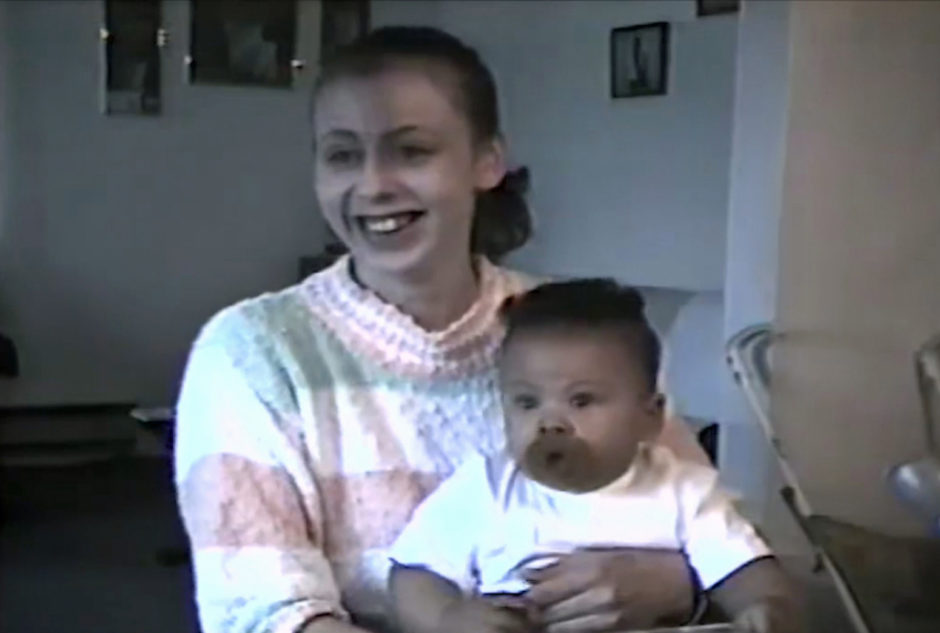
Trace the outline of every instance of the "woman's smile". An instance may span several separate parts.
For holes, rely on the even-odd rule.
[[[355,219],[359,224],[362,231],[370,235],[380,237],[396,234],[412,226],[421,219],[425,212],[418,210],[412,210],[379,215],[367,215],[357,216]]]

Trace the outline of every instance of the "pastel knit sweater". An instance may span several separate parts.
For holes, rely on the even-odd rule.
[[[471,308],[445,331],[429,332],[353,280],[345,258],[296,286],[239,303],[217,314],[202,330],[192,348],[177,406],[176,480],[181,511],[192,546],[198,610],[204,633],[298,633],[320,614],[348,618],[373,631],[390,630],[385,591],[389,566],[388,550],[419,503],[469,457],[493,452],[504,444],[494,362],[503,331],[496,312],[504,299],[533,285],[530,278],[478,261],[480,295]],[[674,422],[667,421],[663,441],[682,456],[702,456]]]
[[[221,312],[204,327],[191,351],[177,408],[176,476],[182,515],[192,543],[200,620],[206,633],[259,631],[294,632],[319,615],[349,616],[375,629],[387,628],[385,593],[388,569],[387,551],[419,502],[470,456],[497,449],[503,441],[493,359],[503,334],[496,314],[504,298],[527,287],[527,278],[479,261],[480,296],[468,312],[444,331],[429,332],[353,280],[346,257],[297,286],[237,304]]]

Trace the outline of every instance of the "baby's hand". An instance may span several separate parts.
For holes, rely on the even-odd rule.
[[[526,616],[525,610],[519,607],[516,601],[502,596],[491,598],[486,597],[457,599],[447,607],[442,615],[439,630],[443,633],[529,633],[535,629]]]
[[[787,613],[778,605],[768,602],[761,602],[750,606],[741,612],[735,619],[734,624],[735,630],[739,633],[795,633],[799,628],[795,623],[796,613]]]

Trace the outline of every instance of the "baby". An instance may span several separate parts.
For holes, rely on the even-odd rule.
[[[720,488],[715,470],[683,461],[655,442],[663,421],[663,396],[657,392],[660,352],[659,341],[645,318],[640,293],[609,280],[583,280],[546,284],[507,302],[502,309],[507,331],[498,363],[507,437],[507,453],[466,462],[419,507],[392,550],[391,591],[399,621],[407,633],[509,632],[539,630],[539,611],[528,606],[524,597],[534,570],[554,563],[561,556],[579,550],[637,547],[682,550],[711,601],[733,618],[738,630],[765,633],[792,630],[794,614],[786,582],[769,549]]]

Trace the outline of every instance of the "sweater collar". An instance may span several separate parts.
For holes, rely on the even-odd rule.
[[[416,323],[414,319],[355,281],[351,273],[351,259],[347,254],[325,270],[308,278],[302,285],[303,292],[313,312],[334,335],[353,353],[365,356],[394,373],[426,378],[469,375],[492,368],[497,350],[503,335],[503,326],[499,323],[498,310],[505,298],[524,289],[520,277],[494,266],[482,256],[476,260],[479,279],[479,293],[477,299],[462,316],[442,330],[428,331]]]

